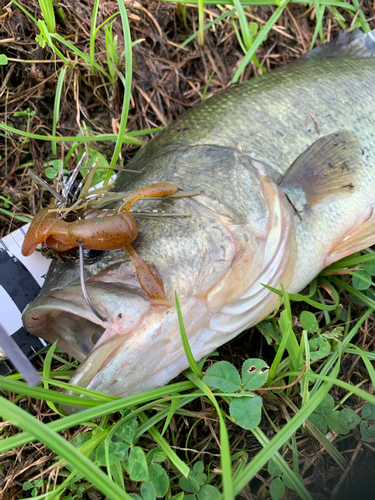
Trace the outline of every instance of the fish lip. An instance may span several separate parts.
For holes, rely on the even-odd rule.
[[[26,307],[22,315],[23,325],[27,331],[52,343],[57,340],[60,347],[82,362],[100,341],[104,342],[103,335],[119,337],[123,340],[123,336],[133,330],[150,308],[150,300],[145,292],[140,288],[124,283],[93,281],[87,280],[86,285],[89,295],[99,310],[108,320],[103,322],[92,312],[83,296],[80,285],[72,285],[53,289],[46,294],[38,297]]]

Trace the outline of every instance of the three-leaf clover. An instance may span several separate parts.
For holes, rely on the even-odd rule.
[[[283,474],[282,470],[279,468],[275,460],[270,459],[267,470],[270,475],[275,477],[270,484],[270,493],[272,500],[278,500],[283,499],[285,495],[286,487],[292,489],[296,488],[293,482],[291,482],[289,477],[287,474]],[[303,484],[303,479],[298,475],[294,476],[299,479]]]
[[[153,500],[165,497],[169,489],[170,483],[168,475],[162,466],[157,462],[161,462],[166,459],[166,455],[159,447],[152,450],[146,455],[142,448],[135,446],[131,448],[128,460],[124,464],[131,480],[136,481],[144,481],[141,486],[140,490],[141,496],[133,493],[130,494],[134,500]]]
[[[331,395],[327,394],[315,411],[309,418],[309,421],[313,423],[321,432],[325,434],[329,428],[334,432],[345,435],[359,425],[362,438],[367,442],[372,442],[375,437],[375,406],[370,403],[366,403],[363,407],[360,415],[350,408],[344,408],[341,410],[334,410],[335,403]]]
[[[202,462],[199,461],[194,464],[193,468],[190,472],[188,478],[182,477],[179,481],[179,486],[186,492],[191,493],[184,496],[184,500],[216,500],[220,495],[219,490],[213,486],[208,484],[205,484],[207,480],[207,476],[204,472],[204,466]],[[178,495],[175,497],[178,498]]]
[[[38,494],[38,488],[40,488],[43,484],[43,479],[41,478],[39,478],[32,482],[26,481],[23,485],[23,490],[25,491],[32,490],[31,492],[31,496],[35,498]]]
[[[259,424],[261,417],[262,398],[251,392],[261,387],[267,381],[269,368],[263,360],[254,358],[245,361],[242,367],[241,378],[235,367],[230,363],[225,361],[221,361],[212,365],[207,371],[203,379],[206,384],[211,387],[227,393],[231,393],[230,413],[235,422],[245,429],[251,430]]]
[[[131,419],[127,419],[120,422],[116,427],[111,437],[107,442],[100,444],[96,450],[96,460],[99,466],[111,465],[124,460],[127,458],[129,449],[133,441],[138,425],[136,418]]]

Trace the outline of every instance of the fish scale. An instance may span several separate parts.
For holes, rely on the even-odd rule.
[[[186,191],[202,190],[197,197],[140,201],[136,208],[190,214],[183,221],[175,219],[163,220],[139,219],[139,232],[133,246],[162,283],[169,303],[153,302],[140,287],[135,271],[124,252],[118,250],[109,252],[85,268],[86,285],[92,300],[106,321],[95,318],[83,300],[78,278],[78,262],[54,263],[48,275],[40,297],[28,306],[23,316],[25,327],[34,335],[58,338],[67,350],[74,344],[74,355],[85,360],[72,378],[73,383],[119,396],[126,396],[165,384],[188,366],[181,342],[174,293],[178,293],[187,334],[194,355],[197,361],[245,329],[266,317],[274,308],[278,297],[261,284],[279,287],[281,282],[289,292],[299,291],[326,266],[338,259],[375,243],[375,35],[357,31],[343,37],[293,64],[238,85],[204,102],[179,118],[142,149],[130,163],[129,168],[142,172],[136,176],[121,171],[114,188],[118,192],[133,191],[157,182],[169,182]]]

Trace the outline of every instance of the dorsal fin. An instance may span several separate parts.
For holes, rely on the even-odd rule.
[[[351,32],[345,31],[341,31],[336,39],[312,50],[298,59],[297,61],[301,61],[312,58],[325,58],[332,57],[336,58],[341,57],[353,57],[357,58],[364,57],[375,57],[375,29],[368,33],[364,33],[359,29],[356,30]]]
[[[329,196],[352,191],[356,189],[357,172],[361,165],[363,153],[362,145],[358,138],[353,132],[344,130],[321,138],[314,143],[299,156],[287,171],[282,180],[280,186],[287,196],[297,211],[302,211]]]

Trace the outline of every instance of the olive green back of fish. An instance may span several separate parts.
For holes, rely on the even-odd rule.
[[[164,177],[160,167],[153,166],[154,159],[174,150],[184,147],[209,144],[236,149],[248,154],[258,163],[258,168],[279,177],[284,174],[296,157],[320,137],[341,129],[352,129],[362,141],[367,154],[373,154],[373,132],[375,124],[375,58],[339,59],[313,59],[285,67],[235,86],[197,106],[182,116],[160,134],[140,152],[131,164],[132,168],[147,172],[147,180],[151,174],[154,180]],[[145,183],[142,177],[124,173],[120,178],[117,189],[131,189],[135,181],[137,186]],[[150,171],[154,168],[154,177]]]

